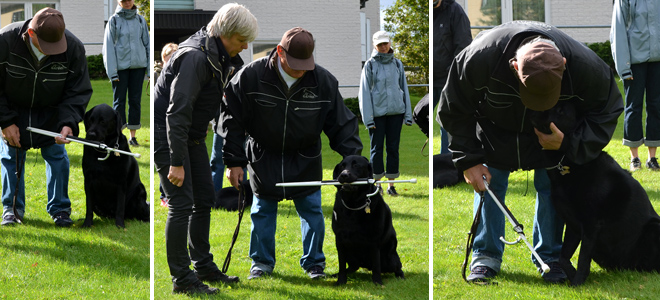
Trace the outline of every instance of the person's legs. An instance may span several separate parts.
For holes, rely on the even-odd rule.
[[[656,153],[657,147],[660,147],[660,83],[660,62],[651,62],[653,63],[648,63],[646,83],[646,133],[645,144],[648,148],[649,154],[649,159],[656,157]],[[657,166],[657,159],[654,165]]]
[[[128,89],[128,118],[127,127],[130,132],[131,138],[135,138],[136,129],[137,130],[141,128],[141,98],[146,68],[129,69]]]
[[[60,212],[66,212],[69,216],[71,213],[71,203],[68,194],[69,170],[69,159],[64,145],[53,144],[53,145],[41,148],[41,154],[46,163],[48,198],[47,210],[50,215],[53,216]]]
[[[325,269],[325,257],[323,251],[323,246],[325,231],[324,219],[321,204],[321,192],[320,189],[315,192],[305,197],[293,200],[298,214],[301,220],[301,230],[303,249],[303,254],[300,260],[301,267],[305,270],[309,269],[313,266],[319,266]]]
[[[374,179],[379,180],[385,175],[385,171],[383,155],[385,134],[385,128],[386,122],[383,116],[374,118],[375,129],[369,129],[370,145],[370,162],[372,166],[374,174]]]
[[[223,156],[223,137],[217,134],[213,134],[213,147],[210,160],[210,165],[213,184],[216,192],[222,189],[223,184],[223,180],[225,176],[224,172],[225,168],[222,156]]]
[[[251,218],[252,222],[251,231],[249,252],[249,256],[252,260],[251,272],[256,269],[269,274],[273,271],[276,262],[275,255],[275,238],[277,215],[277,201],[262,199],[253,196],[253,203],[251,209]]]
[[[386,116],[385,132],[386,154],[387,152],[386,162],[386,172],[385,176],[389,179],[394,179],[399,177],[399,148],[401,131],[403,124],[404,114],[399,114],[401,115]]]
[[[504,245],[499,239],[500,236],[505,236],[504,225],[505,227],[505,219],[503,214],[488,192],[484,192],[485,198],[481,213],[481,221],[478,226],[473,246],[473,252],[471,265],[471,269],[481,266],[490,268],[496,272],[500,272]],[[489,167],[488,169],[492,176],[489,186],[492,191],[500,200],[504,202],[506,193],[508,186],[508,179],[510,172]],[[475,192],[474,205],[474,213],[476,216],[478,206],[481,199],[481,194]]]
[[[534,184],[537,191],[536,203],[535,207],[536,211],[534,219],[533,232],[534,249],[543,261],[547,263],[559,260],[562,244],[564,222],[557,214],[551,200],[551,185],[547,174],[547,170],[543,169],[536,169],[534,172]],[[540,265],[532,255],[532,261],[538,266]]]
[[[14,215],[13,206],[13,199],[16,192],[16,212],[22,220],[25,210],[25,194],[24,181],[26,152],[18,149],[9,147],[5,141],[0,141],[0,159],[2,166],[1,179],[2,177],[2,188],[3,218],[7,215]],[[18,179],[16,175],[17,169],[16,158],[23,164],[23,170],[20,175],[18,191],[16,191],[16,184]]]
[[[128,87],[129,82],[128,81],[128,70],[119,70],[118,75],[119,81],[112,81],[113,97],[113,109],[118,112],[121,118],[122,122],[122,128],[127,125],[126,112],[126,98]]]
[[[625,96],[624,125],[624,130],[623,145],[630,147],[632,163],[631,164],[631,171],[641,167],[638,156],[638,147],[644,143],[644,138],[642,120],[642,114],[645,88],[646,68],[643,64],[632,64],[631,69],[635,80],[623,80]]]

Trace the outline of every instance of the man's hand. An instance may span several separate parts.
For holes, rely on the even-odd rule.
[[[487,190],[483,182],[483,177],[485,176],[487,182],[490,183],[491,178],[491,174],[489,172],[487,167],[481,164],[478,164],[464,171],[464,177],[467,183],[472,185],[473,189],[477,192],[481,192]]]
[[[2,133],[3,137],[7,142],[10,146],[21,148],[20,141],[20,132],[18,127],[14,124],[13,124],[3,129],[2,128]]]
[[[240,167],[231,167],[227,168],[226,172],[226,176],[229,181],[231,185],[237,189],[239,189],[240,182],[241,182],[244,176],[244,172],[242,167],[238,166]]]
[[[185,176],[185,171],[183,166],[170,166],[169,171],[169,173],[167,177],[170,182],[174,185],[178,187],[182,187]]]
[[[551,134],[545,134],[541,132],[534,128],[534,130],[539,140],[540,144],[544,150],[559,150],[563,140],[564,136],[563,132],[560,131],[553,122],[549,124],[552,132]]]
[[[71,142],[65,138],[73,134],[72,130],[70,127],[66,126],[64,126],[61,131],[59,137],[55,137],[55,142],[58,144],[68,144]]]

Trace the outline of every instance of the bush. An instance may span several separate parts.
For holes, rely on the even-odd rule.
[[[609,40],[604,42],[592,43],[588,43],[586,44],[588,48],[589,48],[593,51],[605,62],[609,65],[612,70],[616,73],[614,60],[613,59],[611,50],[611,46]]]
[[[93,55],[87,56],[87,61],[90,79],[94,80],[95,79],[108,79],[105,68],[103,62],[103,57],[101,53],[97,55]]]
[[[345,104],[349,109],[352,112],[357,116],[360,123],[362,123],[362,119],[359,108],[359,101],[357,97],[353,97],[355,98],[345,98],[344,101]]]

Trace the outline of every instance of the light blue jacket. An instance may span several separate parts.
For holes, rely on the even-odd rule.
[[[368,128],[374,128],[374,118],[389,115],[404,114],[404,120],[407,125],[412,125],[412,114],[411,105],[405,73],[403,66],[400,60],[394,58],[392,50],[390,53],[381,53],[374,50],[371,57],[365,64],[361,74],[360,89],[358,94],[360,110],[364,124]]]
[[[613,10],[612,25],[610,35],[612,47],[612,53],[618,74],[623,80],[633,76],[630,68],[632,64],[660,61],[660,1],[656,0],[616,0]]]
[[[150,46],[149,29],[146,20],[141,16],[137,14],[137,9],[124,9],[118,5],[115,13],[110,19],[105,29],[104,40],[102,51],[104,64],[108,77],[112,80],[118,78],[117,72],[121,70],[143,68],[147,68],[146,75],[149,75],[148,69],[150,68]]]

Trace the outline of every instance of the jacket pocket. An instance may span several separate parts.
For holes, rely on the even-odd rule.
[[[23,79],[26,78],[27,75],[26,74],[21,72],[17,70],[13,70],[8,68],[6,70],[8,75],[13,78],[19,79]]]

